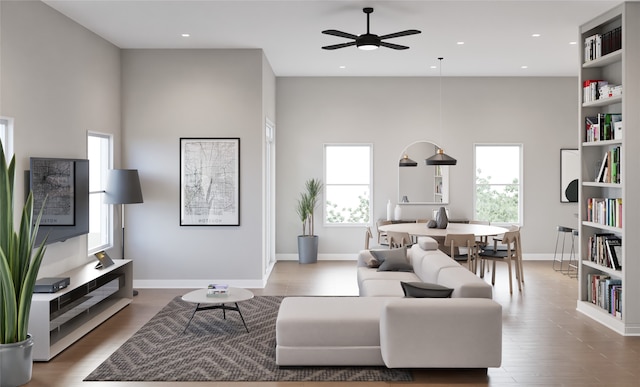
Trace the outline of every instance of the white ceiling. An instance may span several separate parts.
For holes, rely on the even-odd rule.
[[[277,76],[438,76],[437,57],[443,56],[442,76],[577,76],[579,49],[578,26],[620,3],[620,1],[482,1],[399,1],[343,1],[291,0],[286,1],[248,0],[223,1],[215,0],[186,1],[148,0],[43,0],[50,6],[121,48],[262,48]],[[375,7],[371,19],[371,33],[382,35],[408,29],[422,30],[421,34],[393,39],[388,42],[411,46],[409,50],[399,51],[383,48],[373,51],[362,51],[353,46],[333,51],[321,50],[322,46],[346,42],[346,39],[320,34],[324,29],[336,29],[357,35],[366,32],[366,17],[361,9],[367,6]],[[189,38],[180,37],[182,33],[192,34]],[[531,37],[535,32],[541,37]]]

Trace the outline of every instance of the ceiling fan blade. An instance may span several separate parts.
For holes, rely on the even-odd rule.
[[[355,39],[359,36],[352,34],[336,30],[331,29],[329,30],[325,30],[321,32],[324,34],[341,37],[351,39]]]
[[[333,50],[346,47],[357,45],[355,41],[352,42],[338,44],[327,46],[323,46],[322,49],[329,50]]]
[[[387,39],[405,36],[417,34],[421,34],[421,31],[417,30],[404,30],[406,31],[402,31],[394,33],[381,36],[380,35],[380,39]]]
[[[397,50],[402,50],[409,49],[409,47],[407,46],[399,45],[386,42],[382,41],[384,42],[380,42],[380,46],[381,46]]]

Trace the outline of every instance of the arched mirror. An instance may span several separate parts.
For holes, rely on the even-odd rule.
[[[405,148],[400,155],[400,159],[407,157],[408,159],[416,162],[414,166],[399,166],[398,202],[408,204],[435,204],[448,203],[449,199],[449,166],[432,166],[426,165],[425,159],[435,154],[439,147],[435,144],[427,141],[416,141]]]

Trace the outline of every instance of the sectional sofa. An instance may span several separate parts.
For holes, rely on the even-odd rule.
[[[373,256],[369,250],[360,251],[358,262],[358,282],[360,297],[289,297],[282,300],[276,324],[276,363],[281,366],[386,366],[390,368],[484,368],[501,366],[502,349],[502,306],[492,300],[492,287],[437,249],[437,242],[429,238],[421,238],[419,243],[407,250],[405,261],[413,271],[383,271],[370,267]],[[450,298],[406,298],[400,282],[437,284],[452,289]],[[399,254],[395,251],[386,254]]]

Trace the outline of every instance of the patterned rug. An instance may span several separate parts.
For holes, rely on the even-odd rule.
[[[87,377],[84,381],[412,381],[411,373],[407,370],[389,369],[385,367],[278,367],[275,362],[275,323],[280,303],[284,297],[258,296],[250,300],[238,303],[250,332],[246,332],[237,312],[227,311],[226,320],[222,320],[222,310],[203,311],[196,313],[187,331],[182,333],[195,306],[176,297]]]

